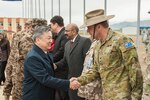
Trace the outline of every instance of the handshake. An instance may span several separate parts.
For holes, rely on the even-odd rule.
[[[75,90],[79,88],[80,88],[81,84],[78,82],[76,77],[72,77],[70,80],[70,89]]]

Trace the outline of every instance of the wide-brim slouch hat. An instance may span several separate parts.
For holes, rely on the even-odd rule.
[[[85,14],[85,23],[79,28],[84,28],[85,27],[94,25],[108,20],[113,18],[115,16],[113,15],[108,15],[108,16],[104,14],[104,10],[102,9],[97,9],[92,11],[91,11]]]

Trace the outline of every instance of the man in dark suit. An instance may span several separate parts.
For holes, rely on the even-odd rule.
[[[66,43],[65,47],[65,51],[64,56],[62,60],[56,63],[55,62],[55,66],[56,70],[60,69],[66,66],[67,64],[69,69],[68,75],[68,78],[80,76],[83,69],[83,65],[84,59],[89,48],[91,44],[91,40],[88,38],[82,37],[78,34],[79,30],[76,24],[68,24],[65,29],[65,34],[68,39],[71,39]],[[84,100],[84,98],[79,98],[81,97],[77,96],[77,90],[69,90],[69,96],[70,100]]]
[[[53,63],[51,59],[51,57],[48,53],[52,40],[52,35],[50,31],[49,32],[49,27],[45,26],[41,26],[36,29],[35,28],[33,38],[34,44],[30,52],[28,53],[24,62],[24,72],[23,91],[23,100],[55,100],[55,89],[59,89],[68,90],[69,86],[73,89],[74,87],[77,83],[72,81],[59,79],[54,77],[54,72]]]
[[[64,32],[65,34],[64,22],[62,17],[60,16],[55,16],[50,20],[51,24],[51,29],[54,34],[53,33],[54,37],[54,48],[52,53],[53,55],[53,59],[54,63],[59,61],[63,58],[64,54],[64,49],[65,45],[68,40],[65,35]],[[62,69],[58,70],[55,71],[55,73],[56,77],[59,78],[63,79],[67,79],[68,72],[68,68],[67,66]],[[56,100],[68,100],[69,96],[68,98],[68,93],[66,92],[61,90],[57,90],[56,93]]]

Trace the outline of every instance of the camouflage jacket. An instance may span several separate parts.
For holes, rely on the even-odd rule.
[[[6,76],[7,74],[6,80],[6,84],[5,84],[3,92],[4,92],[4,95],[10,95],[12,89],[12,94],[22,93],[22,82],[24,77],[23,72],[23,63],[26,56],[26,55],[31,48],[33,44],[32,38],[30,37],[32,37],[32,33],[30,32],[25,31],[21,31],[14,35],[14,37],[12,43],[12,48],[6,69]]]
[[[18,37],[19,39],[19,34],[21,34],[21,32],[17,32],[19,33],[15,33],[13,36],[11,47],[11,51],[9,56],[6,68],[6,80],[4,85],[3,94],[5,95],[9,95],[7,96],[11,95],[11,90],[12,92],[13,93],[12,89],[16,74],[16,69],[15,71],[16,65],[16,59],[14,55],[15,55],[19,52],[16,51],[16,42]]]
[[[23,66],[24,60],[28,52],[32,47],[33,43],[32,36],[32,32],[28,31],[30,32],[26,31],[25,31],[23,32],[22,33],[19,37],[18,41],[16,45],[17,50],[15,50],[19,53],[17,53],[15,59],[16,57],[17,63],[16,72],[18,75],[17,74],[17,79],[16,80],[20,81],[22,84],[23,78],[24,80],[23,70],[24,64]]]
[[[78,78],[78,81],[83,85],[84,85],[99,77],[100,79],[101,77],[102,87],[102,99],[107,100],[141,100],[143,89],[143,78],[140,65],[139,63],[138,56],[136,49],[132,40],[132,39],[125,35],[115,32],[114,32],[110,29],[107,37],[105,41],[103,42],[99,41],[96,45],[94,49],[94,60],[93,69],[88,71],[86,74],[84,74]]]
[[[146,49],[147,47],[146,58],[147,67],[146,70],[144,72],[144,93],[142,93],[148,95],[148,93],[150,97],[150,43],[149,43],[145,46],[147,46]],[[149,37],[150,37],[150,36],[149,35]],[[149,40],[150,42],[150,39]]]
[[[101,91],[102,93],[101,89],[100,78],[96,79],[96,80],[91,82],[84,86],[81,86],[78,90],[78,96],[85,98],[89,100],[101,100]],[[94,41],[91,46],[87,53],[86,52],[86,56],[84,62],[84,67],[82,73],[83,74],[90,70],[91,68],[92,70],[93,60],[93,52],[94,46],[95,46],[97,41]]]

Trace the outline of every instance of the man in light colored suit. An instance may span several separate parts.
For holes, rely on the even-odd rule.
[[[91,43],[91,40],[88,38],[82,37],[78,34],[79,30],[79,29],[76,24],[68,24],[65,29],[65,33],[66,37],[70,40],[66,43],[65,48],[65,50],[63,59],[60,61],[54,64],[56,65],[55,67],[57,66],[56,70],[60,69],[64,67],[68,66],[68,79],[70,79],[72,77],[76,77],[80,76],[83,69],[83,63],[87,52],[90,47]],[[77,95],[77,90],[69,90],[69,96],[70,100],[83,100],[85,99],[78,96]]]

